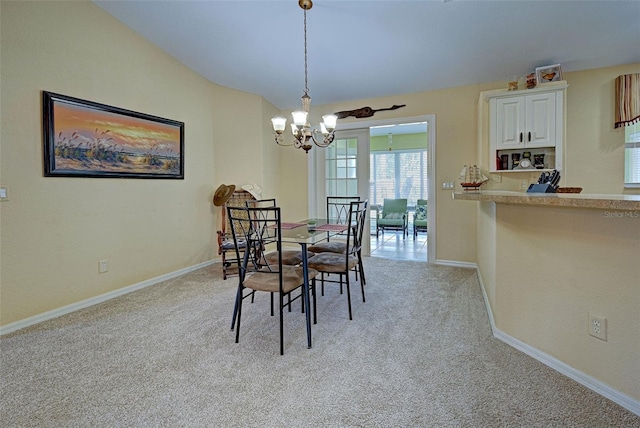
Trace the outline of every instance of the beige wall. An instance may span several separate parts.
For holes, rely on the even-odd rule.
[[[278,153],[280,159],[279,170],[277,173],[277,188],[273,190],[271,194],[278,199],[278,203],[284,212],[293,219],[303,219],[308,217],[308,163],[309,157],[303,150],[290,147],[276,145],[272,136],[269,141],[274,146]],[[315,106],[311,108],[315,111]]]
[[[632,212],[547,207],[517,206],[497,204],[494,241],[497,263],[491,292],[494,296],[492,312],[498,329],[633,398],[640,400],[640,295],[640,218],[637,212]],[[607,342],[588,335],[588,312],[607,318]],[[481,269],[485,285],[490,281]],[[488,242],[493,241],[488,233]]]
[[[273,108],[260,97],[213,85],[133,32],[90,2],[3,2],[1,6],[1,98],[0,182],[9,189],[10,200],[0,203],[0,278],[1,292],[0,325],[4,325],[93,297],[158,276],[209,261],[218,254],[214,239],[219,213],[211,204],[212,194],[220,183],[263,182],[263,157],[273,159],[273,153],[262,151],[265,130],[262,124]],[[41,119],[41,90],[54,92],[185,122],[185,180],[43,178]],[[110,272],[98,275],[98,260],[108,259]],[[274,180],[270,170],[268,180]]]
[[[566,165],[565,175],[568,185],[583,187],[585,193],[617,193],[640,194],[640,189],[623,190],[624,174],[624,128],[615,129],[613,124],[615,111],[614,96],[615,92],[614,81],[619,75],[631,73],[640,73],[640,63],[622,66],[568,74],[569,83],[567,108],[568,124],[567,130]]]

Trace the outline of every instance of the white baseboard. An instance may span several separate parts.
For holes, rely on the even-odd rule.
[[[213,264],[216,260],[211,260],[172,272],[106,293],[78,302],[46,312],[0,327],[0,336],[7,334],[32,325],[64,315],[111,299],[165,281]]]
[[[478,277],[494,337],[502,341],[541,362],[549,367],[570,378],[595,392],[616,403],[633,413],[640,416],[640,401],[616,390],[604,383],[585,373],[578,370],[555,358],[503,332],[496,328],[491,308],[486,294],[484,285],[480,271],[477,270]]]
[[[434,263],[434,264],[441,265],[457,267],[470,268],[477,269],[477,267],[476,263],[466,262],[457,261],[451,260],[443,260],[437,259]]]

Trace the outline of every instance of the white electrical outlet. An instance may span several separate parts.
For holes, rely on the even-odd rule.
[[[108,260],[100,260],[99,263],[99,273],[103,273],[108,272]]]
[[[599,339],[606,341],[607,339],[607,322],[606,318],[588,313],[589,329],[589,334]]]
[[[528,189],[529,185],[528,181],[526,180],[521,180],[520,185],[521,189]]]

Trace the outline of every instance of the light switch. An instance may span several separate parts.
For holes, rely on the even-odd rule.
[[[0,187],[0,201],[4,201],[9,199],[8,198],[7,188],[2,187],[1,189]]]

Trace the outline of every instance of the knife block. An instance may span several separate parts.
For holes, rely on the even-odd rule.
[[[531,184],[528,189],[526,193],[556,193],[556,189],[550,184],[547,183],[543,184],[537,183],[535,184]]]

